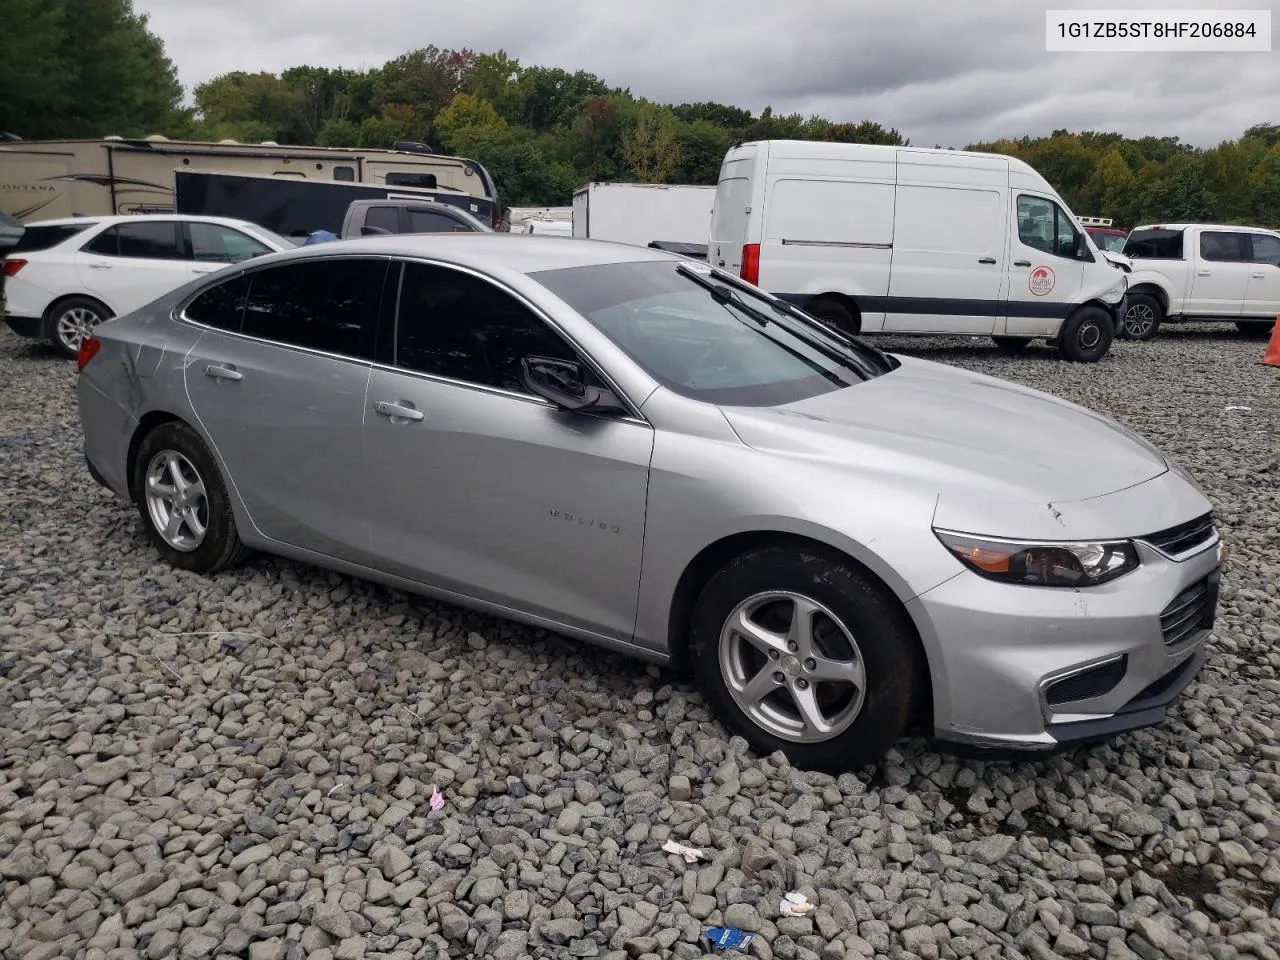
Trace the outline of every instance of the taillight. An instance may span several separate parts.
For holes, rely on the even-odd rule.
[[[80,344],[77,361],[78,365],[78,372],[82,372],[86,366],[100,350],[102,345],[100,341],[94,337],[87,337]]]
[[[7,258],[2,261],[2,266],[3,272],[6,277],[14,277],[27,263],[25,259]]]
[[[754,285],[759,285],[760,244],[744,244],[742,251],[742,255],[740,275],[743,280]]]

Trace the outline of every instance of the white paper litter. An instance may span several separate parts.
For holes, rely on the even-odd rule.
[[[691,864],[696,862],[703,857],[703,852],[699,849],[692,848],[670,839],[663,844],[662,849],[666,852],[683,857],[687,863]]]
[[[808,901],[806,895],[796,892],[791,892],[786,894],[780,905],[780,912],[783,916],[792,917],[800,917],[806,915],[814,909],[814,905]]]

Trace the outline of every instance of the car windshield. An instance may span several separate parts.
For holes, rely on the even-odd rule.
[[[865,344],[833,334],[816,321],[702,266],[673,261],[642,261],[557,269],[530,274],[533,278],[586,317],[659,382],[682,395],[718,404],[760,406],[785,404],[848,387],[897,368],[898,362]]]

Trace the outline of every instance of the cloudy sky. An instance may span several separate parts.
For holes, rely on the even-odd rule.
[[[1007,0],[634,0],[135,0],[135,10],[147,14],[188,88],[227,70],[276,72],[299,63],[366,69],[426,44],[488,52],[504,49],[522,63],[585,69],[613,84],[662,102],[714,100],[758,111],[817,113],[836,120],[872,119],[902,131],[914,144],[956,146],[1000,136],[1050,133],[1054,128],[1113,130],[1133,135],[1172,135],[1197,145],[1212,145],[1258,122],[1280,122],[1280,41],[1267,53],[1046,53],[1045,9],[1105,7],[1102,2]],[[1265,9],[1273,5],[1259,0],[1167,0],[1161,3],[1127,0],[1127,8]]]

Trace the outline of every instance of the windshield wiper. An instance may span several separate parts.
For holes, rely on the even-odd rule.
[[[716,281],[685,264],[676,264],[677,272],[708,290],[717,302],[730,305],[751,318],[763,327],[771,323],[777,324],[794,336],[798,337],[828,358],[852,370],[864,379],[871,379],[890,369],[886,364],[884,370],[878,371],[851,350],[847,352],[833,350],[828,344],[816,338],[806,329],[798,330],[790,325],[782,324],[746,303],[742,296],[730,286]],[[767,301],[775,313],[797,319],[808,329],[816,322],[811,320],[785,301]],[[824,328],[819,327],[814,330],[824,336],[831,336]]]

